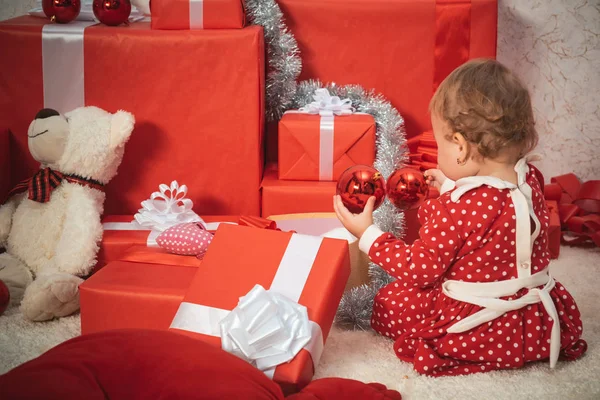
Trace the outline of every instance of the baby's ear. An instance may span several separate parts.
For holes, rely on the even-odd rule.
[[[131,113],[121,110],[113,115],[111,121],[110,144],[111,148],[117,148],[117,147],[125,144],[128,140],[133,130],[135,122],[135,118]]]

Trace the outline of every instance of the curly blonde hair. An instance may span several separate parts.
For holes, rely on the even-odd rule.
[[[530,152],[537,145],[538,137],[534,125],[533,114],[529,92],[520,80],[507,68],[499,62],[489,59],[475,59],[464,64],[452,72],[439,86],[430,103],[429,109],[448,124],[452,133],[459,132],[474,147],[483,158],[495,159],[506,150],[517,159]]]

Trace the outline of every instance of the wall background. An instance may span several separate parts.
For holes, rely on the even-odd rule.
[[[498,43],[498,59],[516,72],[527,84],[531,92],[540,140],[537,152],[543,155],[543,159],[538,165],[547,178],[573,171],[581,180],[600,179],[600,0],[499,0]],[[23,14],[35,5],[36,0],[0,0],[0,20]]]

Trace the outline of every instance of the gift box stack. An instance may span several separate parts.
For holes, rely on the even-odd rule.
[[[32,15],[0,22],[0,83],[0,194],[32,174],[39,165],[29,156],[26,134],[29,123],[41,108],[52,108],[62,113],[89,104],[114,112],[123,108],[136,116],[136,125],[117,176],[106,188],[104,227],[97,272],[80,286],[82,333],[121,328],[175,329],[224,348],[254,364],[291,392],[310,381],[344,290],[368,278],[354,238],[328,231],[339,226],[334,216],[272,217],[270,221],[239,216],[330,212],[337,177],[353,164],[373,164],[376,152],[376,124],[372,116],[353,111],[347,102],[323,92],[315,93],[315,102],[287,113],[265,131],[265,48],[263,28],[247,25],[241,0],[152,0],[151,20],[133,21],[126,25],[108,26],[89,19],[60,24]],[[438,83],[453,69],[470,58],[496,55],[496,1],[398,1],[382,0],[358,1],[278,0],[287,24],[298,41],[304,69],[300,78],[340,84],[358,84],[383,94],[402,113],[413,159],[425,167],[434,153],[430,140],[427,104]],[[181,222],[215,234],[203,258],[172,254],[159,245],[161,235]],[[165,214],[155,200],[170,204],[184,196],[191,200],[176,212]],[[143,202],[161,183],[175,179],[187,185],[160,185],[157,195]],[[407,217],[407,225],[416,224],[416,218]],[[202,219],[190,207],[195,203]]]
[[[298,42],[303,64],[300,79],[317,79],[342,85],[358,83],[368,90],[372,89],[385,96],[404,118],[406,134],[412,159],[420,161],[419,166],[435,165],[434,154],[428,144],[430,137],[426,134],[431,128],[428,112],[428,103],[434,91],[447,74],[469,59],[481,57],[496,57],[497,2],[493,0],[461,1],[398,1],[380,0],[348,2],[337,0],[324,2],[315,0],[278,0],[288,25]],[[289,150],[284,150],[292,141],[297,146],[303,146],[290,133],[290,124],[299,124],[285,115],[277,127],[275,123],[267,128],[267,165],[262,185],[262,212],[263,216],[300,212],[323,212],[331,209],[331,197],[335,192],[335,182],[314,179],[316,172],[309,178],[294,174],[292,179],[289,173],[289,163],[300,158]],[[315,144],[303,153],[315,163],[319,161]],[[407,216],[409,220],[416,221],[415,216]],[[336,117],[336,121],[351,117]]]

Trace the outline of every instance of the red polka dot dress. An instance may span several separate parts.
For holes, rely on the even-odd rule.
[[[374,226],[368,227],[359,244],[372,260],[397,279],[380,290],[375,299],[371,325],[378,333],[394,340],[394,350],[399,358],[412,363],[419,373],[434,376],[457,375],[520,367],[530,361],[549,360],[552,368],[558,359],[575,359],[583,355],[587,347],[582,338],[582,323],[576,303],[565,287],[551,277],[549,270],[548,231],[549,217],[541,189],[533,171],[523,158],[515,167],[519,178],[519,186],[491,177],[470,177],[458,180],[450,190],[424,204],[419,211],[420,239],[409,245]]]

